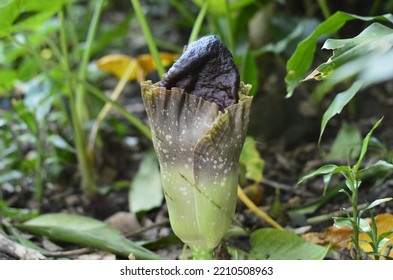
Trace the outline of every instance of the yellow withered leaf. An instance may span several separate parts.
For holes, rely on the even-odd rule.
[[[134,63],[134,66],[129,75],[127,79],[131,81],[135,80],[142,81],[146,76],[148,74],[156,69],[155,63],[153,57],[149,54],[144,54],[140,55],[135,58],[130,56],[119,54],[112,54],[103,57],[99,59],[96,63],[97,67],[103,71],[110,73],[114,75],[120,79],[124,74],[126,70],[130,63]],[[168,66],[172,64],[179,56],[176,54],[161,52],[160,55],[161,60],[164,66]]]
[[[150,54],[143,54],[136,57],[136,58],[139,64],[142,68],[145,74],[146,73],[147,74],[155,70],[156,68],[154,60]],[[160,52],[160,58],[164,67],[168,66],[173,64],[175,60],[179,58],[179,55],[170,53],[162,52]]]

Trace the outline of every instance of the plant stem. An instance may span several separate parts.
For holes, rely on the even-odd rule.
[[[93,195],[96,191],[96,185],[94,180],[93,161],[88,155],[86,147],[86,140],[83,127],[84,122],[87,120],[88,112],[88,108],[86,105],[84,84],[78,83],[76,89],[76,95],[74,100],[75,102],[71,106],[75,105],[74,112],[76,119],[74,119],[77,123],[75,127],[76,129],[75,133],[78,134],[77,141],[78,143],[77,150],[80,168],[82,176],[83,187],[87,195]],[[86,43],[78,73],[78,79],[82,81],[86,79],[88,62],[89,62],[94,39],[98,26],[99,20],[105,0],[98,0],[95,6],[94,12],[90,23],[86,41]]]
[[[213,250],[207,248],[197,247],[191,247],[192,252],[194,261],[195,260],[213,260]]]
[[[103,107],[97,117],[91,128],[88,139],[87,148],[87,152],[90,157],[94,163],[94,147],[99,129],[103,121],[111,109],[113,104],[107,102]],[[112,100],[116,101],[122,92],[127,82],[129,75],[135,70],[137,66],[137,62],[133,60],[127,67],[123,75],[116,86],[110,97]]]
[[[226,18],[228,28],[226,29],[227,33],[228,46],[229,48],[235,56],[235,48],[233,36],[233,22],[231,16],[231,11],[229,5],[229,1],[227,0],[225,1],[226,13],[225,20]]]
[[[183,3],[179,0],[169,0],[170,4],[175,7],[184,18],[191,24],[195,23],[194,22],[194,18],[193,16],[188,10]]]
[[[144,124],[141,120],[125,110],[121,105],[104,94],[101,91],[90,84],[84,81],[80,81],[84,83],[84,85],[88,91],[98,98],[105,102],[109,103],[121,114],[128,120],[143,134],[149,139],[151,140],[152,136],[151,137],[151,132],[148,126]]]
[[[163,65],[156,45],[151,32],[141,8],[140,4],[138,0],[131,0],[131,4],[132,4],[139,23],[143,32],[148,45],[150,51],[153,57],[156,67],[158,73],[161,78],[165,73],[165,69]]]
[[[74,137],[74,142],[77,153],[78,163],[82,178],[82,185],[86,195],[92,195],[96,190],[96,186],[94,180],[93,168],[92,163],[88,158],[86,151],[83,127],[84,119],[82,113],[88,108],[84,108],[84,89],[83,84],[78,86],[72,78],[71,80],[71,72],[69,64],[69,58],[67,46],[67,42],[65,32],[65,23],[63,11],[59,11],[60,27],[60,39],[62,52],[64,57],[63,66],[67,75],[65,75],[68,81],[69,89],[70,112]],[[80,70],[79,75],[84,80],[86,74]],[[80,69],[84,69],[86,72],[87,66],[87,61],[85,67],[83,62]],[[84,60],[88,60],[88,54],[84,54]],[[89,53],[86,49],[90,49],[87,46],[84,53]],[[90,27],[89,34],[92,33],[91,29]]]
[[[93,46],[93,42],[98,26],[100,16],[102,11],[104,0],[98,0],[95,6],[94,12],[90,23],[84,50],[82,56],[81,62],[79,67],[78,76],[78,80],[85,80],[87,75],[87,68],[91,54],[91,50]],[[87,109],[85,105],[84,92],[84,88],[82,84],[80,84],[77,89],[77,101],[76,99],[77,104],[78,114],[82,114],[78,111],[84,111]]]
[[[360,221],[358,205],[358,193],[359,181],[355,179],[355,180],[352,181],[353,185],[353,190],[351,200],[351,202],[353,210],[353,236],[352,234],[353,243],[355,247],[356,255],[356,259],[360,260],[361,258],[361,249],[359,243],[359,236],[360,232],[359,227]]]
[[[42,133],[40,124],[37,125],[38,129],[36,137],[37,144],[36,142],[37,155],[34,182],[35,186],[35,190],[34,194],[35,198],[35,203],[36,201],[38,211],[40,211],[42,203],[43,191],[43,159],[44,147],[43,138],[41,135]]]
[[[327,4],[326,1],[327,0],[318,0],[318,4],[325,18],[325,19],[329,18],[331,14]]]
[[[188,42],[189,44],[197,39],[199,33],[208,8],[210,1],[211,0],[206,0],[203,5],[196,19]]]

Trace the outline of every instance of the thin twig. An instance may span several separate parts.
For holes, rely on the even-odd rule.
[[[133,231],[132,232],[127,234],[126,237],[129,238],[133,236],[135,236],[147,231],[154,228],[170,223],[168,219],[165,219],[161,221],[150,225]]]
[[[51,252],[46,252],[44,255],[47,257],[64,257],[75,256],[89,253],[95,250],[91,248],[83,247],[85,248],[80,248],[72,250],[65,251]]]

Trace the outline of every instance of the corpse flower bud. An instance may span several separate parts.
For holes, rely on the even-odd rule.
[[[213,249],[217,246],[229,228],[235,211],[237,195],[238,175],[238,163],[241,150],[245,139],[252,97],[247,96],[251,86],[241,83],[235,90],[228,88],[228,97],[222,89],[227,86],[223,83],[216,88],[218,95],[214,94],[211,81],[205,82],[209,85],[207,97],[203,92],[203,81],[198,80],[198,95],[178,87],[163,88],[163,83],[154,85],[149,81],[142,83],[142,95],[151,127],[153,143],[160,165],[162,183],[172,228],[175,234],[193,250],[194,258],[208,258]],[[167,84],[176,84],[167,77],[172,73],[170,69],[163,81]],[[209,69],[198,63],[199,74]],[[234,84],[239,83],[231,77],[228,82]],[[220,72],[219,65],[215,65],[216,72]],[[208,75],[204,72],[204,78],[209,79]],[[218,79],[215,72],[212,79]],[[230,52],[225,47],[224,52]],[[219,99],[217,104],[213,99]],[[188,49],[193,48],[192,43]],[[192,71],[191,66],[187,71]],[[182,61],[181,57],[177,62]]]

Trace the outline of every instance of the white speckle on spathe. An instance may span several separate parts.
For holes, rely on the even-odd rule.
[[[189,165],[187,164],[185,164],[185,168],[188,169],[189,167]]]
[[[226,186],[225,185],[225,182],[223,180],[220,185],[222,187]]]
[[[187,158],[188,162],[192,163],[190,162],[192,162],[192,158],[188,158],[188,160]]]
[[[167,134],[165,137],[168,142],[172,137],[171,135]]]
[[[184,135],[186,131],[183,129],[181,133],[183,135]]]

